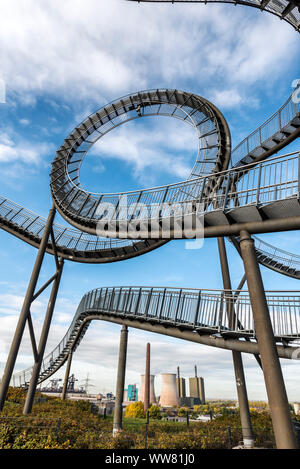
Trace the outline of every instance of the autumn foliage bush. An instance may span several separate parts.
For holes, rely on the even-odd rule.
[[[137,401],[132,403],[127,406],[126,405],[125,413],[125,417],[130,418],[144,418],[145,413],[144,412],[144,405],[141,401]]]
[[[0,417],[0,449],[140,449],[144,448],[146,422],[142,403],[134,403],[126,409],[123,421],[123,429],[114,439],[112,435],[112,417],[103,418],[92,413],[92,406],[86,401],[62,401],[58,398],[49,398],[45,401],[37,400],[30,415],[22,416],[25,392],[17,389],[9,389],[8,398]],[[242,438],[240,418],[238,411],[233,415],[223,415],[207,422],[190,422],[189,426],[184,422],[173,422],[155,419],[158,415],[157,407],[153,406],[150,422],[147,427],[148,437],[148,449],[215,449],[228,448],[228,429],[230,425],[233,445],[238,445]],[[257,446],[266,447],[272,447],[274,441],[270,416],[268,412],[264,411],[260,412],[252,411],[251,416]]]

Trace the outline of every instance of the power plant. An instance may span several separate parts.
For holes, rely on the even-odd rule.
[[[180,370],[178,366],[177,371],[177,377],[176,379],[177,391],[181,406],[185,406],[192,407],[195,405],[205,404],[205,394],[204,379],[197,376],[197,368],[195,365],[195,376],[189,378],[189,396],[187,396],[186,383],[186,379],[180,376]]]
[[[155,379],[155,375],[149,375],[149,405],[158,403],[162,407],[172,407],[183,406],[192,407],[195,405],[205,404],[205,394],[204,379],[197,376],[197,368],[195,365],[195,376],[188,378],[189,386],[189,394],[187,397],[186,378],[180,377],[180,368],[177,366],[177,375],[174,373],[161,373],[161,380],[162,385],[161,389],[161,393],[158,400],[156,396],[154,383]],[[143,402],[145,405],[146,387],[146,374],[141,374],[141,383],[139,388],[137,400]],[[134,401],[134,398],[129,398],[129,390],[130,386],[128,386],[128,390],[125,390],[126,401]],[[146,362],[148,371],[150,368],[150,362],[149,347],[147,347],[148,352]],[[135,386],[134,393],[138,392]]]
[[[205,404],[204,378],[197,376],[197,368],[195,365],[195,377],[189,378],[190,396],[186,397],[186,380],[180,376],[180,369],[178,365],[177,370],[177,376],[173,373],[161,373],[162,385],[159,401],[159,405],[162,407],[175,407],[184,405],[190,407],[194,405]],[[146,351],[146,355],[145,374],[141,374],[141,383],[138,394],[138,401],[143,402],[144,404],[144,411],[146,413],[150,405],[157,403],[154,386],[155,375],[150,374],[150,344],[147,342]],[[130,401],[129,394],[129,385],[127,390],[125,390],[126,402]]]

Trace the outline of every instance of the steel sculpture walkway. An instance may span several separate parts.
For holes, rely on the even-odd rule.
[[[231,145],[230,132],[224,117],[214,105],[202,97],[178,90],[156,89],[141,92],[124,97],[108,105],[91,115],[68,136],[57,152],[52,165],[50,188],[53,200],[57,209],[70,224],[79,229],[94,235],[98,234],[96,230],[98,222],[104,217],[103,210],[106,204],[113,207],[109,216],[122,220],[123,203],[125,196],[128,206],[133,207],[143,204],[150,205],[173,202],[180,202],[191,198],[190,192],[185,193],[186,188],[189,192],[191,188],[181,184],[145,190],[126,192],[115,194],[93,194],[86,191],[80,185],[80,170],[82,162],[90,148],[100,139],[110,131],[130,120],[153,116],[167,116],[182,120],[194,127],[198,141],[198,153],[192,174],[207,175],[227,169],[230,161]],[[132,218],[136,215],[134,210],[129,216]],[[205,188],[205,192],[211,188]]]
[[[274,427],[284,420],[285,435],[275,427],[279,447],[296,447],[278,358],[293,358],[300,341],[300,296],[293,292],[265,292],[256,260],[273,270],[300,279],[299,256],[291,255],[257,239],[255,252],[250,234],[300,229],[300,153],[296,152],[269,159],[300,135],[300,103],[291,96],[282,107],[231,152],[231,135],[223,114],[211,103],[202,97],[179,90],[155,89],[128,95],[103,107],[75,128],[58,150],[52,164],[50,188],[54,205],[47,220],[4,198],[0,198],[0,227],[39,249],[1,383],[1,409],[4,404],[9,383],[29,389],[24,409],[27,413],[31,411],[36,384],[47,379],[61,367],[80,343],[91,321],[104,320],[234,351],[260,355],[267,389],[275,389],[272,407],[276,411],[272,417]],[[96,263],[117,261],[143,254],[164,244],[172,239],[198,237],[229,237],[243,257],[251,298],[247,292],[227,290],[217,291],[148,287],[118,287],[93,290],[83,297],[67,333],[53,352],[43,357],[63,266],[63,259],[79,262]],[[89,149],[107,133],[128,121],[150,116],[166,116],[179,119],[194,127],[198,141],[198,155],[189,178],[183,182],[142,190],[109,194],[92,194],[80,185],[80,167]],[[299,31],[300,23],[300,0],[227,1],[223,2],[253,6],[270,12],[284,19]],[[53,282],[39,344],[37,348],[30,312],[31,303]],[[34,368],[12,375],[25,326],[28,321],[34,357]],[[52,254],[56,264],[56,273],[39,291],[35,291],[45,251]],[[230,285],[230,278],[226,279],[226,252],[218,239],[223,281]],[[73,228],[53,224],[56,209]],[[267,372],[270,364],[278,370],[271,375]],[[148,0],[166,2],[172,0]],[[169,228],[167,237],[164,228]],[[186,230],[186,219],[190,224]]]
[[[143,254],[162,245],[167,241],[155,240],[102,239],[96,236],[75,229],[54,224],[54,230],[55,240],[60,256],[65,259],[78,262],[99,263],[118,261]],[[299,136],[300,129],[299,104],[295,104],[291,95],[285,104],[263,124],[239,144],[233,151],[230,166],[235,168],[250,162],[262,160],[273,154]],[[37,215],[7,199],[0,197],[0,227],[7,231],[34,246],[38,247],[46,223],[46,219]],[[199,148],[197,159],[189,179],[199,176],[203,170],[209,171],[209,167],[215,171],[228,165],[228,157],[222,159],[216,155],[216,148],[209,150],[210,158],[206,155],[200,160],[204,149],[201,141],[199,129],[197,129]],[[182,109],[173,104],[168,107],[157,105],[155,110],[153,106],[146,106],[146,115],[157,114],[171,115],[182,119],[196,127],[195,117],[188,118]],[[125,106],[126,100],[132,102],[129,116],[119,118],[125,121],[145,115],[145,110],[139,107],[145,98],[140,93],[133,97],[127,97],[117,101]],[[129,193],[130,200],[134,197],[135,202],[140,203],[144,200],[142,192],[149,193],[157,201],[163,201],[168,187],[158,190],[138,191]],[[116,104],[112,103],[104,108],[102,113],[109,116],[105,120],[110,123],[106,132],[119,125],[114,119]],[[77,162],[72,159],[70,173],[76,165],[76,182],[79,186],[79,165],[86,153],[86,148]],[[177,103],[181,96],[176,90],[164,90],[163,97],[165,101],[171,97],[171,101],[177,97]],[[271,267],[276,248],[272,248],[271,260],[265,257],[265,252],[259,258],[260,262]],[[282,274],[286,272],[285,265],[289,267],[292,254],[288,254],[281,270]],[[88,204],[93,196],[80,189],[80,198],[82,191]],[[158,90],[151,95],[157,99],[162,96]],[[207,134],[208,121],[205,121],[203,135]],[[50,243],[46,250],[53,255],[53,248]],[[70,191],[74,191],[78,186],[71,185]],[[100,137],[99,129],[96,131],[96,139]],[[108,200],[115,200],[119,196],[115,195]],[[182,201],[186,201],[186,197],[180,197]],[[183,196],[186,192],[178,191]],[[92,117],[86,120],[91,123]],[[173,185],[173,189],[181,185]],[[298,277],[298,269],[294,275]],[[76,203],[77,197],[71,202]],[[84,129],[87,124],[81,124]],[[63,161],[58,158],[59,164]]]
[[[219,0],[126,0],[128,1],[132,1],[140,3],[205,3],[203,4],[212,3],[223,3],[237,5],[250,6],[260,10],[268,12],[273,14],[286,21],[294,27],[298,32],[300,29],[300,0],[294,0],[291,1],[287,0]]]
[[[257,161],[263,160],[273,155],[300,136],[300,106],[297,98],[295,99],[299,89],[297,87],[292,94],[282,106],[261,125],[254,131],[237,145],[232,151],[231,162],[232,167],[237,167]]]
[[[82,263],[105,263],[123,260],[137,256],[145,253],[166,243],[165,241],[147,240],[140,240],[135,242],[134,240],[106,239],[91,235],[75,229],[69,226],[54,224],[53,228],[55,243],[59,257],[70,261]],[[39,247],[46,223],[46,219],[11,201],[0,196],[0,228],[8,232],[31,245],[37,248]],[[50,241],[47,246],[47,253],[54,255],[53,246]]]
[[[88,328],[91,321],[96,320],[101,320],[123,324],[142,329],[224,348],[235,347],[246,353],[257,353],[257,344],[251,340],[256,338],[250,301],[248,292],[227,292],[215,290],[206,290],[150,287],[108,287],[94,290],[84,295],[78,307],[72,323],[63,339],[53,351],[44,358],[39,382],[46,380],[60,368],[66,361],[70,351],[76,349]],[[300,296],[293,292],[266,292],[275,337],[277,342],[283,342],[285,346],[278,346],[278,352],[281,357],[290,358],[294,349],[286,345],[300,339]],[[13,386],[27,387],[31,379],[32,367],[14,375],[12,381]],[[234,306],[234,315],[230,325],[225,306],[229,302]],[[239,342],[238,338],[248,339]]]
[[[175,203],[181,207],[191,202],[191,216],[195,218],[194,203],[202,204],[201,215],[204,219],[204,237],[230,236],[236,246],[241,225],[246,224],[249,232],[254,233],[274,231],[274,221],[277,230],[300,229],[299,180],[300,158],[298,154],[290,154],[263,161],[298,137],[300,127],[299,104],[295,104],[291,97],[274,115],[235,148],[230,159],[230,133],[222,114],[204,98],[176,90],[149,90],[125,97],[106,106],[91,116],[75,129],[59,149],[54,160],[51,176],[51,191],[56,207],[62,215],[74,228],[53,224],[53,236],[58,256],[76,262],[97,263],[118,261],[143,254],[168,242],[161,235],[161,223],[153,240],[153,232],[149,232],[149,210],[155,203],[159,208],[159,222],[171,220],[171,239],[177,237],[176,224],[180,216],[171,216],[167,206]],[[90,194],[80,186],[79,172],[82,161],[90,147],[106,133],[127,121],[153,115],[162,115],[180,119],[194,126],[199,143],[197,159],[190,176],[186,181],[161,187],[116,194]],[[225,348],[229,346],[255,352],[257,346],[250,341],[255,337],[253,326],[249,325],[250,312],[248,299],[248,318],[237,316],[236,327],[229,327],[222,315],[224,299],[219,292],[207,304],[214,304],[215,312],[214,318],[193,322],[196,335],[189,336],[189,340],[207,341],[207,334],[221,334],[221,338],[214,337],[213,344]],[[46,223],[45,219],[6,199],[0,198],[0,227],[37,248],[40,244]],[[89,322],[84,320],[84,326],[79,327],[85,314],[90,318],[88,311],[81,311],[82,302],[66,337],[51,356],[51,363],[45,359],[40,379],[45,380],[65,362],[69,346],[79,343],[78,337],[82,338]],[[259,262],[276,271],[299,279],[299,257],[279,250],[257,239],[256,251]],[[292,298],[291,303],[284,299],[285,313],[279,317],[284,326],[276,326],[276,339],[286,343],[298,339],[297,313],[297,298]],[[122,313],[122,321],[132,318],[145,326],[144,316],[136,306],[134,311],[104,310],[96,311],[97,318],[119,321]],[[179,334],[178,327],[191,330],[191,308],[188,321],[183,319],[182,312],[172,323],[173,335]],[[133,211],[124,218],[120,217],[125,196],[130,205],[137,209],[142,203],[146,210],[142,213]],[[130,239],[127,232],[122,232],[124,222],[140,225],[137,239]],[[147,322],[160,319],[155,326],[156,331],[170,320],[164,313],[165,306],[161,306],[159,317],[147,317]],[[101,203],[112,204],[113,211],[104,214],[98,211]],[[195,292],[193,299],[181,290],[185,303],[195,304]],[[54,254],[53,243],[48,242],[47,253]],[[29,370],[20,384],[27,387]],[[177,295],[173,291],[169,295],[169,306]],[[108,228],[111,221],[117,229],[113,234]],[[289,354],[289,349],[279,350],[284,356]],[[130,288],[131,299],[135,301],[134,290]],[[141,299],[145,297],[145,291],[140,288]],[[246,337],[248,341],[239,341]]]

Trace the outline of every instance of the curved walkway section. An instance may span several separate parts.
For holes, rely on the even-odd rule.
[[[97,234],[97,222],[101,221],[107,211],[116,218],[122,219],[124,199],[131,210],[130,218],[136,217],[136,208],[142,204],[152,205],[156,204],[181,202],[191,198],[192,194],[187,192],[180,185],[175,185],[175,192],[166,190],[167,187],[110,194],[93,194],[84,190],[80,184],[80,167],[89,149],[100,139],[110,131],[130,120],[153,116],[166,116],[176,118],[188,123],[194,127],[198,141],[198,153],[191,177],[210,174],[227,169],[230,161],[231,147],[230,131],[223,116],[215,106],[202,97],[179,90],[155,89],[136,93],[122,98],[109,104],[90,116],[71,133],[57,152],[56,156],[52,164],[51,181],[51,191],[53,200],[57,209],[68,222],[76,228],[94,235]]]
[[[298,32],[300,29],[300,7],[299,0],[252,0],[126,0],[142,3],[213,3],[224,3],[229,4],[250,6],[258,9],[264,11],[271,13],[286,21],[294,27]]]
[[[299,84],[292,94],[284,104],[260,126],[236,146],[232,151],[231,162],[231,167],[239,167],[246,164],[263,160],[273,155],[300,136],[300,101],[294,98],[299,91]]]
[[[300,256],[295,254],[276,247],[262,240],[256,236],[252,236],[255,242],[255,248],[258,262],[266,267],[279,273],[296,279],[300,279]],[[233,242],[239,253],[240,252],[239,243],[239,237],[229,239]]]
[[[153,203],[140,204],[138,217],[133,218],[129,211],[123,211],[124,218],[118,217],[123,208],[123,201],[119,201],[118,210],[114,209],[97,221],[97,234],[104,237],[135,239],[171,239],[199,237],[233,236],[239,234],[240,229],[246,229],[253,234],[287,230],[299,228],[300,207],[299,202],[299,155],[287,156],[283,155],[260,163],[240,167],[183,182],[148,190],[151,193],[159,194],[158,202],[154,205],[155,211],[153,216]],[[206,191],[206,187],[210,187],[211,191]]]
[[[140,241],[104,238],[100,238],[69,227],[57,224],[53,224],[53,233],[56,248],[59,256],[66,260],[82,263],[106,263],[124,260],[144,254],[163,245],[167,241],[145,240],[138,240]],[[19,205],[12,201],[0,196],[0,228],[6,231],[38,249],[46,223],[46,218],[42,217]],[[53,246],[50,241],[46,249],[49,254],[54,254]]]
[[[213,141],[206,139],[216,138],[215,125],[196,110],[192,111],[188,114],[182,98],[181,92],[176,91],[164,90],[164,95],[157,90],[152,95],[147,92],[135,94],[117,101],[125,113],[129,100],[133,109],[128,109],[125,120],[124,114],[119,116],[119,123],[145,115],[171,115],[187,122],[194,127],[198,137],[199,149],[195,165],[187,182],[161,188],[136,192],[133,210],[139,206],[141,202],[147,200],[146,193],[158,205],[167,200],[175,202],[191,200],[200,196],[207,196],[213,187],[208,184],[200,186],[207,179],[197,180],[191,179],[205,171],[222,169],[228,165],[228,147],[223,137],[225,155],[221,155],[219,147],[211,148],[208,153],[202,154],[203,140],[197,126],[197,122],[202,122],[202,136],[207,144]],[[163,245],[167,241],[151,239],[142,240],[105,238],[99,236],[82,232],[80,223],[76,229],[55,224],[53,229],[56,246],[60,256],[65,259],[78,262],[97,263],[114,262],[143,254]],[[300,126],[300,103],[294,102],[292,94],[281,108],[264,123],[239,144],[232,152],[231,167],[243,166],[249,162],[263,160],[299,136]],[[0,227],[32,245],[38,248],[46,220],[11,201],[0,196]],[[116,114],[121,112],[117,110],[116,104],[113,103],[103,108],[103,112],[106,116],[106,130],[102,128],[103,135],[117,125]],[[279,272],[299,278],[299,268],[286,269],[291,263],[291,255],[297,262],[297,256],[289,253],[276,265],[283,264]],[[75,165],[77,182],[79,181],[79,167],[85,154],[92,143],[89,138],[89,144],[85,143],[85,147],[76,163],[72,159],[68,171],[72,172]],[[266,257],[266,250],[258,256],[261,263],[271,268],[274,266],[274,253],[277,249],[273,246],[271,259]],[[164,98],[170,104],[146,106],[150,96],[154,100],[159,98],[162,102]],[[85,139],[91,131],[86,123],[78,127],[86,129]],[[217,188],[220,183],[216,178],[210,182]],[[46,250],[53,255],[53,248],[50,243]],[[94,138],[99,139],[101,135],[98,129]],[[93,119],[88,118],[89,125],[94,130],[92,125]],[[245,180],[245,173],[239,172],[239,176]],[[214,106],[210,105],[211,113],[214,114]],[[130,217],[132,221],[137,214],[133,213]],[[129,193],[130,202],[134,193]],[[191,99],[188,93],[185,99]],[[224,122],[220,114],[220,123]],[[64,152],[61,147],[58,153]],[[227,191],[223,183],[223,191]],[[60,166],[62,160],[58,157]],[[144,107],[139,105],[144,102]],[[64,205],[69,205],[65,200]],[[115,112],[115,118],[111,115]]]
[[[205,290],[150,287],[108,287],[94,290],[84,295],[78,307],[71,325],[65,336],[55,349],[44,358],[40,375],[40,382],[46,380],[64,364],[70,351],[76,349],[83,337],[91,321],[97,319],[113,322],[130,324],[129,326],[166,334],[184,339],[206,343],[206,338],[211,341],[210,345],[224,348],[237,347],[242,347],[244,352],[253,353],[255,344],[251,340],[256,338],[250,300],[248,293],[241,291],[226,292],[217,290]],[[286,345],[300,339],[300,296],[293,292],[266,292],[268,304],[276,341],[285,343],[286,351],[282,351],[281,357],[291,358],[291,348]],[[26,387],[30,380],[32,368],[13,375],[12,385]]]
[[[288,217],[300,217],[299,192],[299,180],[300,160],[298,155],[292,155],[287,157],[283,155],[268,161],[232,169],[227,171],[169,186],[167,189],[174,194],[184,188],[186,194],[192,194],[191,200],[198,199],[204,209],[199,215],[203,217],[202,227],[204,236],[229,236],[233,233],[221,233],[228,228],[233,228],[241,223],[248,222],[258,223],[258,227],[267,220],[275,220],[282,219],[283,224]],[[71,261],[92,263],[111,262],[129,258],[145,253],[162,245],[169,240],[159,239],[160,231],[158,229],[157,238],[153,239],[146,233],[139,231],[134,234],[146,237],[140,240],[99,238],[69,227],[65,227],[55,224],[53,230],[56,247],[60,256]],[[38,246],[46,223],[45,219],[4,198],[0,197],[0,227],[34,246]],[[259,261],[268,267],[299,279],[298,256],[280,250],[257,239],[256,244]],[[215,186],[222,181],[222,186],[214,192],[205,194],[204,188],[208,186]],[[143,220],[141,216],[134,222],[148,225],[148,218]],[[53,247],[50,242],[47,251],[53,255]],[[105,229],[106,219],[103,223],[103,234],[110,234]],[[161,206],[161,217],[168,208]]]

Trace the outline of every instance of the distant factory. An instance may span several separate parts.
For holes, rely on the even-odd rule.
[[[128,385],[128,388],[124,390],[124,401],[130,402],[134,402],[138,401],[138,389],[136,384],[131,384],[133,385]]]
[[[204,379],[197,376],[197,368],[195,365],[195,376],[188,378],[189,390],[189,396],[187,393],[186,378],[181,377],[179,366],[177,369],[177,375],[174,373],[161,373],[161,392],[159,398],[156,397],[155,388],[155,375],[149,375],[149,405],[154,404],[168,408],[182,406],[192,407],[195,405],[205,404],[205,394]],[[124,390],[124,402],[128,403],[136,401],[142,401],[145,405],[145,374],[141,374],[140,388],[138,390],[136,384],[127,386],[129,387]]]
[[[193,407],[194,405],[198,405],[205,404],[205,394],[204,379],[197,376],[197,368],[195,365],[195,376],[189,378],[189,396],[186,396],[186,382],[185,378],[180,378],[180,370],[178,366],[177,371],[177,377],[176,379],[177,391],[181,406]]]
[[[165,373],[161,375],[162,379],[162,386],[159,404],[163,407],[168,407],[183,406],[192,407],[195,405],[205,404],[205,396],[204,379],[197,376],[197,368],[195,365],[195,376],[189,378],[189,397],[187,394],[186,383],[186,379],[180,376],[180,370],[178,366],[177,371],[177,375],[172,373]]]

